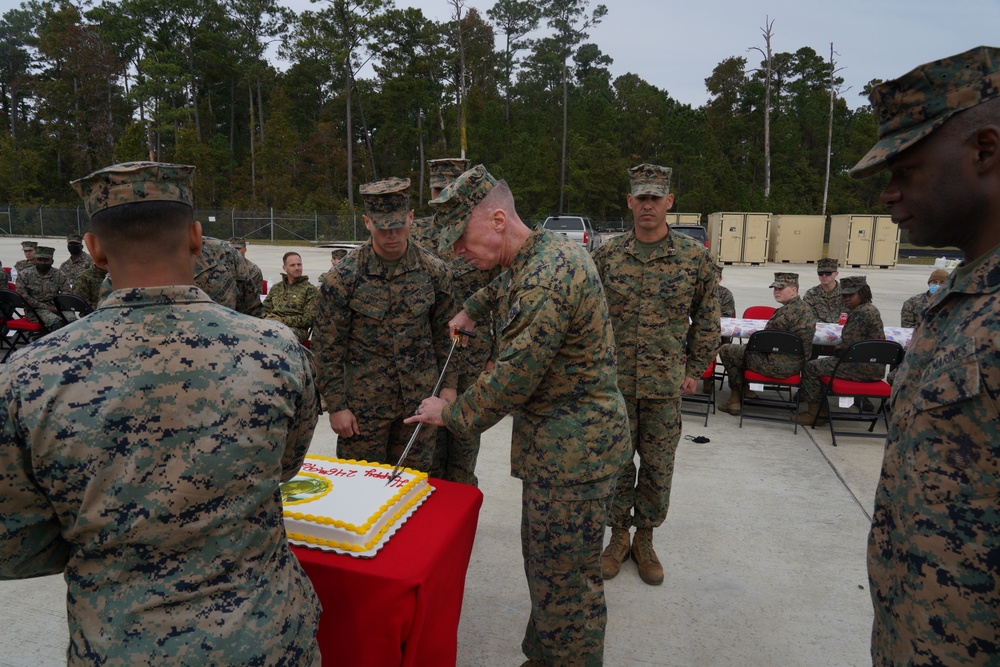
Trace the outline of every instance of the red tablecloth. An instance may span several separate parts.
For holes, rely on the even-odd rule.
[[[475,487],[432,479],[433,493],[371,560],[296,546],[292,548],[312,582],[323,605],[318,634],[325,665],[390,666],[446,666],[456,664],[457,635],[466,575],[483,497]]]

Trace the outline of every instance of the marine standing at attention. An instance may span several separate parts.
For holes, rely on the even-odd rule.
[[[516,214],[513,196],[505,182],[495,180],[481,164],[461,175],[432,202],[448,224],[441,231],[441,246],[451,247],[481,270],[504,267],[499,280],[470,297],[452,324],[466,330],[496,312],[500,339],[496,365],[453,402],[427,397],[407,423],[422,422],[444,426],[461,437],[486,430],[510,413],[514,416],[511,450],[512,475],[522,480],[521,544],[532,609],[521,646],[528,665],[602,665],[607,614],[599,556],[616,473],[630,450],[626,407],[616,382],[614,337],[600,280],[589,254],[578,244],[550,231],[529,229]]]
[[[916,246],[960,247],[965,257],[923,313],[893,384],[888,434],[868,545],[868,568],[874,613],[872,656],[874,665],[995,665],[1000,655],[1000,296],[1000,48],[980,47],[918,67],[897,79],[875,86],[869,98],[879,122],[879,141],[850,172],[853,177],[867,177],[887,168],[890,179],[879,200]]]
[[[450,271],[442,261],[407,238],[413,216],[408,197],[409,179],[391,178],[360,186],[365,208],[364,222],[372,238],[347,255],[328,274],[321,288],[312,341],[321,391],[333,431],[338,435],[337,454],[339,458],[396,463],[414,429],[403,426],[403,419],[414,411],[421,398],[431,394],[452,344],[448,320],[455,314]],[[422,429],[403,465],[422,471],[431,471],[435,452],[436,428]],[[455,395],[456,370],[449,364],[440,395],[452,400]]]
[[[620,469],[609,522],[612,528],[611,539],[601,558],[605,579],[614,578],[631,553],[643,581],[652,586],[663,582],[663,568],[653,548],[653,530],[666,520],[676,451],[681,431],[680,394],[694,392],[700,379],[720,347],[720,317],[716,293],[716,269],[703,245],[688,237],[672,232],[665,218],[674,198],[669,191],[671,168],[645,163],[629,170],[632,189],[626,200],[634,220],[633,230],[602,245],[593,256],[605,288],[617,346],[618,384],[627,402],[633,451]],[[637,528],[630,549],[629,530],[633,525]],[[638,474],[634,454],[639,457]]]
[[[72,183],[83,199],[93,231],[84,238],[96,264],[109,267],[118,286],[95,312],[12,354],[0,372],[0,578],[24,578],[63,572],[67,587],[70,666],[117,665],[259,665],[320,666],[316,636],[321,605],[286,541],[278,483],[296,474],[310,443],[317,416],[315,387],[305,352],[288,329],[223,308],[193,284],[194,267],[202,246],[201,229],[192,212],[193,166],[141,162],[110,166]]]

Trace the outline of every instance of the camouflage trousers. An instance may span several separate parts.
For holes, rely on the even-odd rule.
[[[564,487],[544,487],[524,482],[522,488],[522,512],[521,531],[522,551],[531,604],[531,609],[521,650],[528,659],[540,660],[550,667],[588,667],[602,665],[607,615],[600,558],[607,515],[614,487],[614,476],[598,481]]]
[[[348,438],[337,437],[337,457],[345,459],[364,460],[370,462],[380,462],[395,465],[413,433],[415,425],[403,424],[403,419],[409,416],[412,412],[393,417],[380,416],[359,410],[354,412],[361,433]],[[432,471],[438,428],[424,425],[406,458],[403,462],[403,466],[426,472]]]
[[[619,469],[616,490],[608,524],[628,529],[632,526],[643,528],[652,528],[661,525],[667,516],[675,456],[681,433],[680,398],[658,399],[638,399],[626,395],[625,399],[632,437],[633,455]],[[634,453],[639,455],[639,465],[637,470]]]
[[[819,403],[822,397],[822,385],[819,378],[831,374],[838,361],[837,357],[823,357],[823,358],[807,361],[803,368],[801,376],[801,401],[812,404]],[[856,381],[873,381],[882,379],[885,372],[885,366],[866,363],[849,363],[841,366],[838,372],[838,378]]]
[[[478,486],[478,479],[475,472],[481,441],[481,437],[479,433],[469,436],[459,436],[444,428],[439,428],[437,445],[433,469],[438,474],[432,475],[442,479],[474,486]],[[457,391],[459,396],[474,383],[477,376],[467,375],[461,375],[458,380]]]
[[[58,315],[46,309],[42,308],[36,310],[40,320],[51,332],[66,325],[66,322]],[[34,318],[29,315],[27,319],[34,321]],[[75,319],[75,317],[69,319]]]
[[[771,377],[786,377],[800,371],[797,363],[788,363],[786,354],[781,363],[776,363],[773,359],[755,352],[746,361],[746,369]],[[742,389],[742,379],[740,370],[744,362],[746,345],[729,344],[721,346],[719,354],[721,360],[727,371],[728,382],[730,389]]]

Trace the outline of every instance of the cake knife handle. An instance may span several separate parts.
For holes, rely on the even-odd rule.
[[[437,397],[451,358],[461,335],[474,338],[475,334],[465,330],[456,328],[453,333],[452,340],[452,344],[436,384],[431,395]],[[423,422],[417,422],[415,429],[401,455],[392,473],[386,483],[386,485],[391,484],[393,480],[399,476],[402,464],[416,439],[421,429]]]

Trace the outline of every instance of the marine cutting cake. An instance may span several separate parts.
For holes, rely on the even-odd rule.
[[[295,477],[280,486],[284,510],[284,521],[288,539],[294,544],[324,549],[361,557],[372,557],[432,492],[426,473],[407,468],[401,469],[399,476],[388,484],[394,465],[316,456],[307,456]]]

